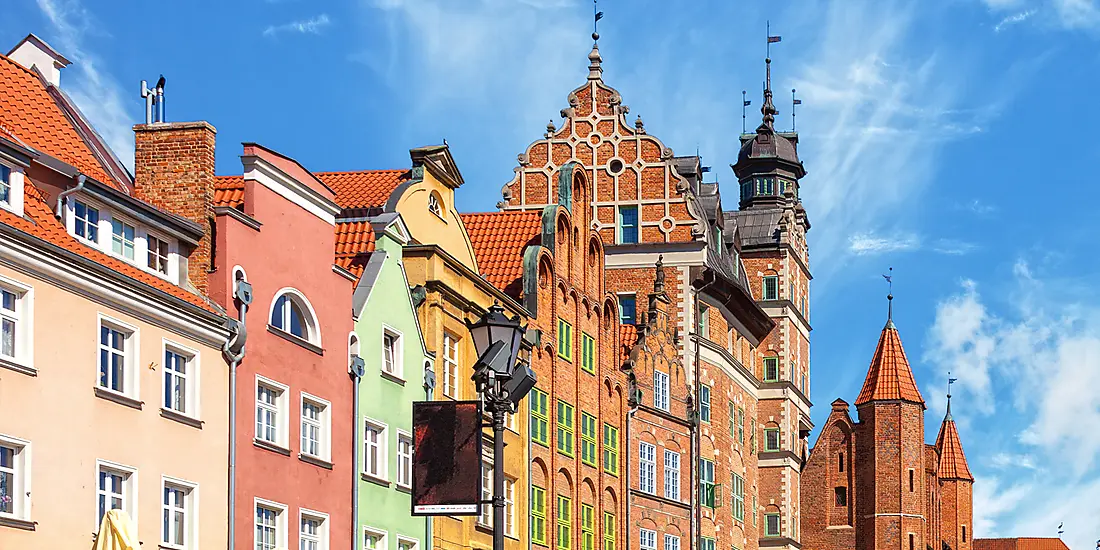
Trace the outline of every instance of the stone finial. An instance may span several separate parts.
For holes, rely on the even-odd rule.
[[[645,134],[644,123],[642,119],[639,114],[634,123],[635,128],[637,133],[641,134]]]
[[[598,49],[598,44],[594,44],[588,58],[590,62],[588,80],[602,81],[602,58]]]
[[[547,125],[546,128],[547,131],[545,135],[546,138],[551,138],[556,130],[555,126],[552,120],[550,120]]]
[[[665,285],[666,275],[664,270],[663,255],[660,255],[656,264],[656,273],[654,287],[654,293],[660,293],[665,291]]]

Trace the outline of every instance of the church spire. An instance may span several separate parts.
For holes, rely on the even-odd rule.
[[[947,412],[941,426],[935,445],[940,457],[937,476],[942,480],[965,480],[973,483],[974,479],[970,471],[957,430],[956,424],[952,417],[950,410],[950,391],[949,389]],[[949,378],[949,387],[957,379]]]
[[[887,323],[882,331],[863,386],[855,403],[857,407],[873,401],[894,401],[898,400],[916,403],[924,407],[924,402],[916,383],[899,336],[898,330],[892,321],[892,308],[891,306]],[[892,305],[892,292],[889,296]]]
[[[588,80],[594,80],[598,81],[602,80],[602,59],[598,47],[598,41],[600,37],[598,30],[598,22],[603,16],[603,11],[597,11],[597,4],[598,0],[594,0],[593,31],[592,36],[594,43],[591,51],[588,57],[590,62]]]
[[[775,116],[778,112],[773,103],[773,96],[771,88],[771,71],[770,67],[771,61],[770,57],[765,59],[766,65],[766,78],[764,86],[764,102],[761,108],[763,119],[761,124],[757,129],[758,134],[763,132],[774,133],[774,124]],[[769,36],[769,43],[772,37]]]

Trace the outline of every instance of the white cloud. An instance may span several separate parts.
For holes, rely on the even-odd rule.
[[[132,171],[134,154],[133,119],[124,106],[122,87],[107,72],[100,70],[100,58],[84,46],[88,35],[101,28],[95,21],[93,16],[76,0],[37,0],[38,6],[53,26],[56,33],[58,50],[74,63],[62,75],[61,88],[68,94],[122,162]]]
[[[914,250],[920,247],[919,239],[915,236],[881,237],[870,234],[860,234],[849,237],[849,250],[856,255],[870,255],[902,251]]]
[[[995,32],[1000,32],[1009,26],[1024,22],[1039,11],[1035,9],[1031,9],[1013,14],[1005,17],[993,27]]]
[[[992,13],[1003,18],[994,27],[994,31],[999,32],[1010,25],[1020,23],[1037,15],[1048,25],[1067,30],[1100,30],[1100,6],[1096,0],[982,0]],[[1012,15],[1004,16],[999,15],[1009,11],[1014,11]]]
[[[327,14],[322,14],[308,19],[290,22],[285,24],[268,26],[263,32],[263,36],[274,37],[281,33],[320,34],[324,28],[330,24],[330,20]]]
[[[996,469],[1006,469],[1019,468],[1031,470],[1037,469],[1034,457],[1028,454],[1014,454],[1005,452],[1001,452],[993,455],[990,459],[990,465]]]

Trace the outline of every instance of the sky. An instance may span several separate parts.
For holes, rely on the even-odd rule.
[[[758,123],[767,21],[782,41],[771,49],[780,128],[790,127],[790,89],[798,89],[800,152],[808,171],[800,189],[810,220],[813,420],[820,426],[836,397],[855,400],[886,316],[886,284],[881,275],[893,266],[894,317],[927,406],[926,439],[933,441],[945,411],[948,373],[957,378],[951,408],[975,477],[975,536],[1056,536],[1060,522],[1071,549],[1090,549],[1100,537],[1100,312],[1096,166],[1100,156],[1100,110],[1094,100],[1100,73],[1100,0],[700,0],[688,2],[602,0],[600,30],[605,82],[616,88],[647,129],[681,155],[698,150],[733,208],[737,191],[732,171],[741,127],[740,91],[749,90],[749,128]],[[15,0],[0,20],[0,48],[34,31],[75,63],[62,72],[61,83],[120,156],[132,165],[133,125],[144,117],[138,82],[165,76],[168,121],[207,120],[218,128],[218,173],[240,173],[239,142],[261,142],[318,171],[408,167],[408,149],[447,140],[466,181],[456,200],[463,211],[491,211],[520,154],[567,105],[566,95],[586,79],[593,5],[587,0],[254,0],[167,2],[64,0]]]

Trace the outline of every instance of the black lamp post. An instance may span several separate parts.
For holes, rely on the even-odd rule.
[[[492,415],[492,424],[494,436],[493,504],[493,550],[504,550],[504,445],[503,434],[506,414],[515,412],[518,404],[536,383],[536,375],[527,364],[516,365],[521,343],[526,327],[521,326],[518,317],[507,318],[501,305],[495,304],[475,323],[465,321],[479,356],[472,377],[487,409]]]

